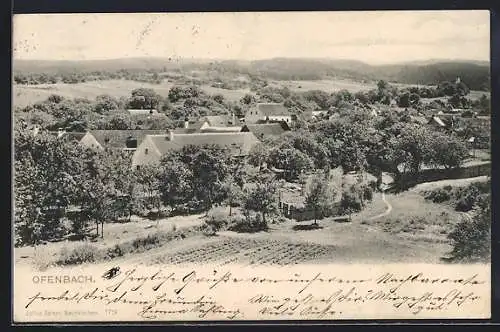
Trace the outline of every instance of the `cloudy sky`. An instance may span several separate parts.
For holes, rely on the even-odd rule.
[[[40,59],[63,60],[105,59],[149,56],[179,58],[241,59],[247,60],[278,57],[313,57],[362,60],[371,63],[385,63],[432,59],[455,59],[490,60],[490,27],[488,11],[400,11],[396,12],[308,12],[228,13],[96,14],[66,14],[20,15],[14,17],[13,53],[15,59]]]

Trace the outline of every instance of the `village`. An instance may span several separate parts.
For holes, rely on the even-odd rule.
[[[435,98],[405,104],[406,91],[412,91],[412,99],[428,87],[395,89],[388,83],[379,81],[373,95],[380,102],[365,102],[360,93],[354,96],[346,91],[331,94],[336,100],[328,109],[291,107],[290,102],[277,102],[277,97],[245,96],[241,101],[244,108],[211,115],[198,115],[192,111],[177,116],[176,126],[154,127],[165,119],[165,113],[149,101],[156,93],[146,89],[133,90],[130,105],[141,107],[109,110],[109,118],[115,113],[139,123],[153,123],[151,128],[139,129],[97,129],[75,130],[75,126],[46,125],[29,117],[19,117],[24,143],[18,146],[25,153],[36,146],[49,155],[32,155],[46,168],[35,172],[51,177],[52,185],[28,181],[24,190],[39,190],[30,200],[23,200],[25,215],[39,221],[38,225],[18,223],[19,235],[18,262],[27,261],[44,268],[55,264],[78,264],[110,259],[141,257],[140,253],[159,253],[160,260],[180,263],[227,257],[232,261],[242,259],[245,250],[255,264],[289,263],[329,258],[336,245],[361,234],[376,234],[367,245],[379,247],[394,233],[402,244],[408,242],[420,248],[430,241],[436,245],[425,250],[423,260],[443,255],[450,244],[446,239],[452,227],[475,205],[475,199],[456,211],[441,202],[472,199],[461,195],[488,194],[482,185],[490,176],[489,137],[489,117],[476,101],[467,101],[461,109]],[[455,180],[459,188],[424,190],[415,192],[415,188]],[[66,107],[64,98],[53,96],[48,99],[48,107]],[[174,244],[180,242],[192,243],[195,248],[187,252],[177,252]],[[30,245],[46,247],[45,254],[28,255]],[[201,255],[208,249],[222,252],[220,256]],[[184,101],[182,97],[169,107],[171,112]],[[345,257],[364,259],[357,250]],[[428,215],[422,215],[421,204],[429,204]],[[20,171],[29,173],[33,164],[25,164]],[[314,91],[308,98],[319,98],[323,93]],[[400,210],[400,204],[414,204],[412,208]],[[275,89],[274,94],[290,94],[287,90]],[[458,89],[463,86],[458,78],[452,84]],[[400,259],[391,248],[387,256]],[[47,204],[32,200],[37,194]],[[248,233],[248,238],[232,235]],[[311,254],[298,254],[305,249]]]

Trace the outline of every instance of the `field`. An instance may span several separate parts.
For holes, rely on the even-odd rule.
[[[162,96],[167,96],[169,90],[175,83],[166,80],[159,84],[155,84],[126,80],[104,80],[102,81],[92,81],[75,84],[66,84],[62,83],[52,84],[30,85],[19,85],[15,84],[13,87],[13,106],[25,107],[30,104],[47,99],[52,94],[57,94],[67,98],[84,98],[93,99],[99,95],[106,94],[116,97],[128,97],[131,91],[137,88],[150,88],[154,90]],[[312,90],[321,90],[330,93],[345,89],[353,93],[360,91],[364,91],[377,88],[375,82],[358,82],[340,79],[335,80],[295,81],[270,81],[268,86],[279,87],[288,87],[290,90],[298,92]],[[239,101],[245,94],[250,93],[250,89],[239,89],[231,90],[214,87],[207,85],[202,85],[201,88],[208,93],[212,95],[217,94],[222,94],[227,100],[234,101]],[[489,92],[471,91],[469,98],[474,99],[479,99],[484,93],[489,97]],[[408,86],[403,84],[393,84],[401,88]],[[445,101],[448,98],[436,98]],[[421,99],[425,101],[430,101],[433,99]]]
[[[269,83],[270,86],[277,87],[288,87],[290,90],[300,92],[300,91],[317,90],[321,90],[329,93],[334,92],[345,89],[353,93],[360,91],[368,90],[376,88],[376,83],[365,83],[346,80],[316,80],[314,81],[273,81]]]
[[[116,97],[127,97],[133,89],[140,88],[150,88],[154,90],[162,96],[167,96],[169,89],[175,84],[168,81],[164,81],[160,84],[156,84],[146,83],[128,80],[106,80],[102,81],[92,81],[75,84],[67,84],[61,83],[53,84],[29,85],[14,85],[13,90],[13,105],[21,107],[40,101],[44,100],[52,94],[57,94],[69,98],[84,98],[93,99],[99,95],[106,94]],[[295,91],[303,91],[319,89],[328,92],[332,92],[344,89],[354,92],[375,88],[375,84],[361,83],[344,80],[334,81],[320,80],[322,81],[272,81],[268,83],[271,86],[279,87],[286,86]],[[214,87],[207,85],[202,85],[201,88],[209,94],[221,94],[228,100],[235,101],[239,101],[245,94],[250,93],[250,89],[241,89],[231,90]]]
[[[51,94],[57,94],[67,98],[82,98],[95,99],[98,95],[107,94],[117,98],[130,96],[131,91],[137,88],[151,88],[161,95],[166,97],[170,88],[175,84],[165,81],[161,84],[155,84],[139,82],[127,80],[105,80],[103,81],[93,81],[75,84],[66,84],[62,83],[52,84],[33,85],[29,86],[25,85],[13,85],[13,106],[23,107],[36,102],[46,100]],[[200,87],[210,94],[222,94],[227,100],[236,101],[250,91],[245,89],[233,90],[222,89],[205,85]]]

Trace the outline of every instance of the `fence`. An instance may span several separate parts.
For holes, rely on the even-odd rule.
[[[283,215],[287,218],[292,219],[298,221],[313,220],[315,219],[314,210],[311,210],[304,207],[298,207],[292,204],[284,202],[279,202],[279,208]],[[317,219],[321,219],[324,217],[335,216],[339,215],[340,209],[340,203],[336,203],[333,207],[332,210],[328,216],[324,216],[320,213],[317,214]]]
[[[427,169],[423,170],[416,176],[411,177],[407,175],[402,177],[401,179],[403,183],[414,185],[421,183],[450,179],[456,179],[469,178],[483,176],[491,176],[491,162],[485,162],[480,164],[460,167],[461,168],[449,169]]]

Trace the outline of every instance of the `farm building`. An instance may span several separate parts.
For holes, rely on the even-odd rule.
[[[118,149],[135,149],[143,140],[147,135],[152,135],[165,134],[168,132],[164,130],[93,130],[89,132],[99,143],[103,148]]]
[[[259,103],[254,106],[250,108],[247,112],[245,116],[245,123],[250,124],[270,122],[282,122],[291,123],[292,121],[292,115],[289,111],[283,104],[277,103]]]
[[[147,135],[143,141],[138,147],[134,153],[132,160],[132,166],[137,168],[142,165],[158,163],[164,155],[170,151],[180,149],[185,146],[192,145],[218,145],[229,148],[230,152],[233,156],[242,156],[247,155],[252,147],[259,142],[256,136],[250,132],[226,133],[204,133],[182,134],[176,134],[172,131],[166,135]]]
[[[290,131],[289,125],[285,122],[278,122],[280,123],[258,124],[246,124],[241,128],[241,132],[249,132],[253,133],[256,137],[260,139],[264,139],[268,137],[274,137],[279,136],[288,131]]]
[[[196,119],[190,118],[186,118],[182,129],[184,129],[185,133],[201,132],[208,129],[208,128],[233,128],[233,130],[228,130],[234,132],[238,126],[241,130],[239,119],[233,114],[231,115],[206,116]],[[218,130],[221,131],[225,131],[222,129]],[[178,132],[181,133],[180,129]]]

